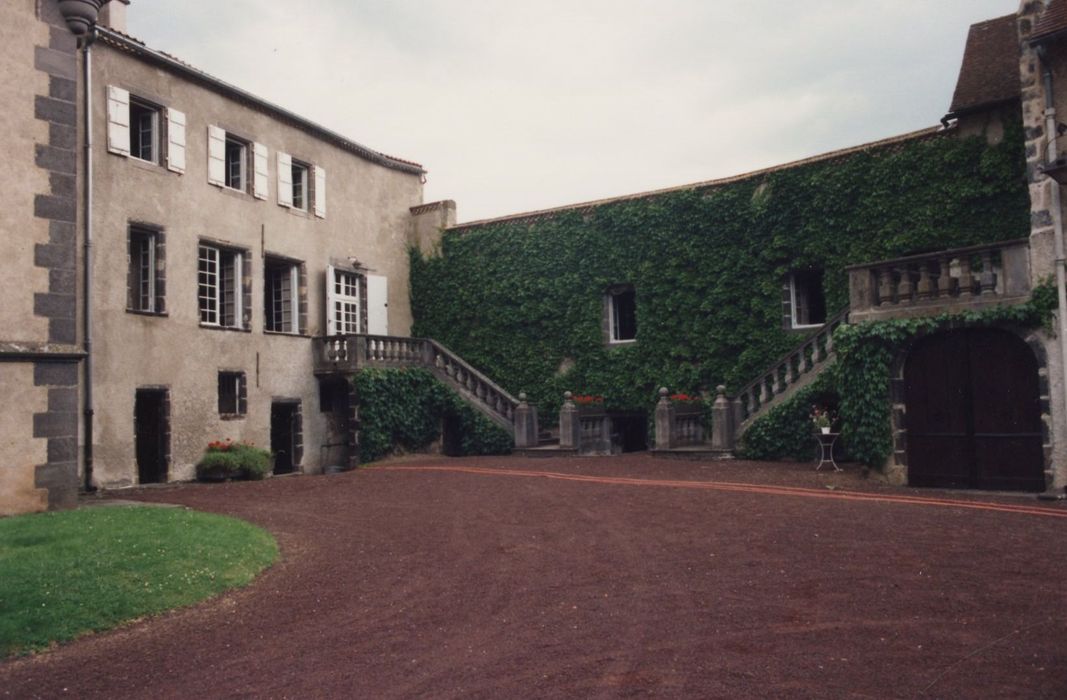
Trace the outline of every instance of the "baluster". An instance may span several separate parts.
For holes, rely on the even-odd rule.
[[[973,279],[971,271],[971,261],[969,255],[963,255],[958,258],[960,273],[958,283],[959,297],[970,297],[973,293]]]
[[[832,338],[833,334],[831,329],[831,331],[824,334],[825,340],[825,352],[827,357],[832,353],[833,349],[833,342]]]
[[[928,299],[935,295],[935,288],[930,269],[931,265],[931,261],[924,261],[919,263],[919,279],[917,287],[917,295],[919,299]]]
[[[894,287],[892,277],[892,269],[887,267],[878,269],[877,273],[879,282],[878,286],[879,306],[889,306],[893,304]]]
[[[815,358],[815,343],[807,343],[804,347],[802,353],[804,365],[804,372],[809,372],[814,368]]]
[[[906,266],[899,268],[900,279],[897,288],[897,292],[898,304],[910,304],[912,300],[912,295],[914,288],[909,268]]]
[[[993,268],[992,252],[987,250],[981,253],[981,260],[982,270],[980,278],[981,295],[991,295],[996,293],[996,275]]]
[[[942,256],[937,261],[939,269],[939,273],[936,281],[936,287],[935,296],[942,297],[950,296],[952,289],[951,262],[948,257]]]

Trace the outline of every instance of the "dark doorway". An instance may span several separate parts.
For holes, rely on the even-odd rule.
[[[301,445],[299,404],[292,402],[273,402],[271,408],[271,451],[274,456],[274,474],[286,474],[294,472],[301,459],[300,452]]]
[[[1028,491],[1040,491],[1045,488],[1043,443],[1038,370],[1036,359],[1026,343],[1010,332],[988,329],[969,329],[934,335],[919,342],[909,355],[904,369],[909,484],[919,486]]]
[[[167,459],[169,451],[169,419],[167,407],[167,391],[163,389],[137,389],[135,396],[135,449],[139,484],[164,483],[167,479]]]
[[[611,418],[612,424],[612,442],[624,453],[643,451],[647,449],[647,416],[643,413],[613,413]]]
[[[326,414],[327,428],[327,440],[323,443],[320,458],[325,470],[347,469],[356,465],[350,464],[352,451],[351,447],[354,443],[351,427],[351,400],[349,383],[345,379],[331,380],[321,379],[319,385],[320,412]]]

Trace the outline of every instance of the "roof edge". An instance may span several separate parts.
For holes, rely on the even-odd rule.
[[[162,52],[154,49],[122,33],[106,27],[97,26],[99,36],[129,51],[139,58],[155,63],[206,85],[227,96],[246,102],[338,147],[384,167],[421,176],[428,172],[419,164],[392,157],[374,150],[266,100],[230,84]]]
[[[942,126],[934,126],[892,137],[833,151],[733,176],[647,191],[543,209],[461,223],[447,228],[446,231],[459,231],[502,223],[537,219],[547,217],[560,213],[589,209],[613,203],[649,198],[680,191],[704,189],[709,189],[816,163],[829,161],[868,150],[885,147],[914,140],[922,140],[944,133],[947,129]]]

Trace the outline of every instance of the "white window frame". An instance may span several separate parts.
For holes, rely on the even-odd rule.
[[[224,167],[224,174],[223,185],[228,189],[241,192],[247,192],[249,188],[248,167],[249,154],[251,143],[227,132],[225,136]],[[232,158],[232,149],[236,149],[238,155],[236,159]],[[239,183],[235,187],[234,183],[235,179],[239,179]],[[234,171],[236,166],[236,174]]]
[[[291,196],[292,208],[301,211],[308,211],[309,207],[310,194],[309,187],[310,181],[309,176],[311,169],[311,165],[291,158]]]
[[[157,313],[157,256],[158,232],[141,227],[131,226],[128,231],[129,261],[130,270],[136,269],[135,277],[138,287],[132,292],[135,303],[131,306],[131,310],[143,313]],[[137,250],[133,250],[134,240],[142,241],[146,244]]]
[[[798,314],[796,273],[790,273],[789,278],[791,329],[812,329],[822,327],[826,322],[801,324],[798,321]]]
[[[219,416],[230,417],[246,416],[246,411],[242,411],[242,385],[246,385],[246,376],[243,371],[219,370],[217,380],[218,390],[217,403]],[[223,395],[221,390],[224,386],[233,392],[233,411],[224,411],[222,406],[223,400]]]
[[[328,314],[327,323],[329,335],[362,333],[360,282],[361,275],[353,271],[328,266],[327,288]]]
[[[201,326],[243,329],[243,274],[244,252],[239,250],[219,247],[208,243],[201,243],[199,247],[198,260],[198,305]],[[227,305],[232,305],[232,322],[227,323]],[[225,298],[228,290],[230,294],[230,299]],[[228,262],[223,256],[230,256]]]
[[[300,320],[299,263],[280,259],[273,259],[264,273],[264,296],[270,298],[265,300],[265,332],[299,335],[301,331]],[[280,279],[287,277],[285,284],[276,284],[275,275]],[[288,324],[286,324],[286,303],[288,307]],[[269,302],[269,311],[266,310]],[[287,294],[285,289],[288,285]]]
[[[607,294],[609,337],[609,343],[612,345],[619,345],[635,343],[637,339],[636,308],[636,295],[633,288],[628,286],[610,290]],[[616,297],[626,292],[635,293],[634,307],[635,318],[634,329],[634,338],[618,339],[619,325],[618,320],[619,310],[616,304]]]
[[[127,106],[130,112],[128,121],[130,134],[129,157],[145,162],[156,164],[161,163],[161,146],[162,142],[161,125],[161,107],[130,94]],[[134,119],[134,109],[141,111],[142,116],[148,116],[147,137],[144,132],[145,123]],[[136,153],[143,152],[147,138],[150,157],[146,158]],[[136,139],[137,147],[135,152],[134,143]]]

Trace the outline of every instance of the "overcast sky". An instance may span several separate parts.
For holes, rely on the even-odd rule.
[[[461,222],[728,176],[937,124],[949,106],[969,24],[1016,11],[1017,0],[535,0],[133,0],[129,10],[129,33],[212,74],[382,152],[422,163],[429,171],[425,200],[456,199]]]

